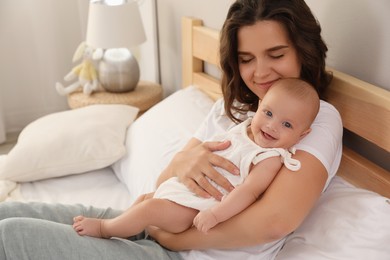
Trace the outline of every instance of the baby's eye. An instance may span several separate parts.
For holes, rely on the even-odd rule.
[[[267,110],[264,111],[264,112],[266,116],[271,117],[273,116],[271,115],[273,115],[271,111]]]
[[[283,126],[287,127],[288,128],[292,128],[293,127],[291,123],[287,122],[283,122]]]

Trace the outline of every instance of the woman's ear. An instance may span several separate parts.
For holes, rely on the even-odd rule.
[[[311,128],[310,128],[306,130],[301,134],[300,139],[304,138],[305,136],[311,132]]]

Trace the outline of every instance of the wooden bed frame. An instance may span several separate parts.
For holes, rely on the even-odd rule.
[[[348,75],[329,68],[332,72],[334,77],[325,98],[336,107],[342,116],[344,128],[369,141],[382,149],[386,152],[390,152],[390,92]],[[202,20],[186,17],[182,18],[182,72],[183,86],[196,85],[214,99],[221,97],[220,80],[206,72],[204,68],[206,63],[218,66],[219,31],[202,25]],[[338,174],[355,186],[371,190],[390,198],[390,172],[352,150],[344,146],[342,159]]]

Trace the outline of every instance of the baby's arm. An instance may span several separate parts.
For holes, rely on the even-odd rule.
[[[279,155],[276,157],[272,157],[260,162],[252,168],[248,176],[241,185],[237,187],[231,192],[219,203],[207,210],[198,213],[194,220],[194,224],[201,232],[206,232],[217,224],[226,220],[239,213],[250,205],[265,191],[272,181],[281,167],[282,165]]]

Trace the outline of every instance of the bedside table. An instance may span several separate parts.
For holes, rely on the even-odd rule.
[[[68,97],[68,104],[71,109],[83,107],[88,105],[97,104],[122,104],[134,106],[140,109],[139,115],[140,115],[147,110],[157,103],[162,100],[163,95],[163,91],[161,85],[152,82],[144,81],[140,81],[137,86],[133,91],[128,92],[118,93],[103,91],[94,92],[90,96],[86,95],[81,91],[71,93]]]

